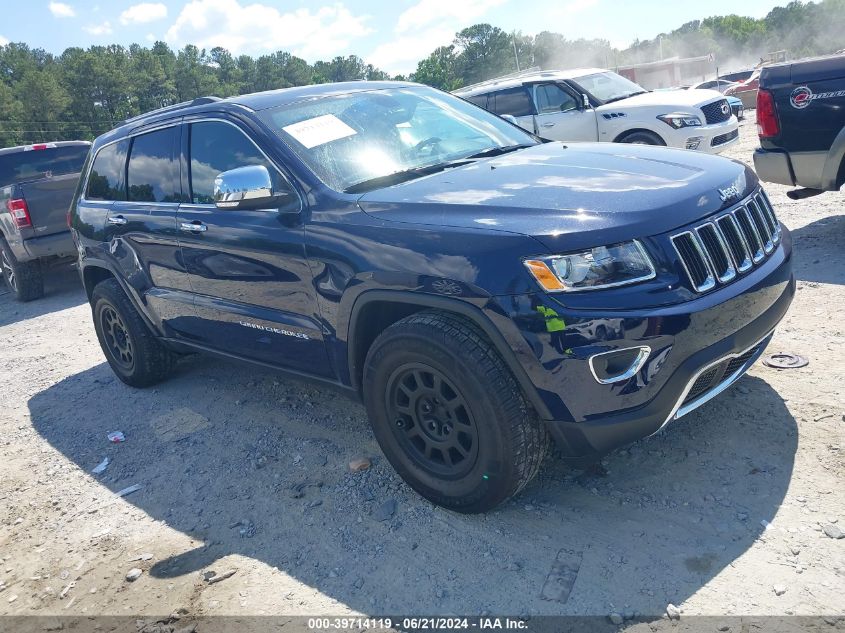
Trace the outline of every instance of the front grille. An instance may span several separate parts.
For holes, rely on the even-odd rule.
[[[711,146],[714,147],[724,144],[738,138],[739,133],[737,128],[731,132],[714,137],[711,141]]]
[[[695,291],[704,293],[719,284],[729,283],[739,274],[747,272],[773,252],[781,237],[781,230],[771,205],[765,193],[761,189],[730,211],[710,221],[672,236],[671,240],[678,255],[682,267]]]
[[[703,113],[707,124],[714,124],[723,122],[729,120],[732,115],[732,111],[726,99],[721,99],[705,105],[701,107]],[[723,103],[726,107],[726,114],[723,110]]]
[[[716,383],[723,373],[723,369],[721,365],[717,365],[703,373],[696,381],[685,399],[683,405],[694,400],[707,391]]]
[[[730,360],[725,368],[723,376],[726,377],[730,377],[742,367],[749,360],[754,356],[759,346],[757,346],[741,355]]]
[[[741,355],[730,359],[724,360],[703,372],[696,380],[682,403],[682,407],[696,400],[701,396],[714,389],[724,382],[732,379],[737,372],[754,357],[760,348],[760,343]]]

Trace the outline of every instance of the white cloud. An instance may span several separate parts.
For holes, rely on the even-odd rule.
[[[395,38],[380,45],[367,57],[367,61],[375,66],[392,74],[407,74],[416,70],[417,62],[427,56],[439,46],[447,46],[452,43],[456,32],[472,23],[492,9],[503,4],[509,0],[419,0],[415,5],[407,9],[398,17],[395,29]]]
[[[0,36],[0,46],[4,46],[10,43],[10,40],[7,38],[1,35]]]
[[[50,2],[48,7],[53,16],[60,18],[74,17],[76,13],[72,6],[61,2]]]
[[[124,25],[146,23],[162,19],[167,17],[167,7],[162,3],[141,3],[129,7],[120,14],[120,22]]]
[[[398,18],[396,32],[401,33],[419,29],[435,23],[447,21],[455,22],[465,25],[476,18],[486,13],[491,9],[505,3],[508,0],[420,0],[417,4],[404,11]]]
[[[104,22],[99,24],[94,24],[83,27],[83,30],[92,35],[99,36],[112,34],[113,30],[109,21]]]
[[[588,10],[598,5],[600,0],[570,0],[569,2],[559,3],[555,3],[548,8],[547,17],[557,20],[566,18],[570,18],[575,14]]]
[[[392,75],[403,74],[408,74],[416,70],[418,62],[427,56],[440,46],[448,46],[454,38],[455,28],[444,26],[427,29],[420,33],[413,35],[404,35],[380,45],[370,54],[366,56],[367,62],[371,63],[376,67],[387,72]]]
[[[309,60],[349,53],[349,42],[373,32],[366,24],[368,16],[355,16],[341,3],[316,9],[300,8],[283,14],[274,7],[258,3],[243,4],[238,0],[193,0],[185,6],[166,34],[166,40],[178,46],[190,43],[202,48],[224,47],[234,54],[247,53],[252,54],[283,50],[289,50]]]

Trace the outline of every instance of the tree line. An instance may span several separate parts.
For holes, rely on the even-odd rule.
[[[762,19],[730,15],[691,21],[668,33],[663,33],[650,40],[636,41],[628,48],[620,50],[604,39],[568,39],[564,34],[545,31],[532,36],[508,32],[488,24],[478,24],[459,31],[451,44],[440,47],[419,63],[413,79],[448,91],[517,70],[531,67],[550,68],[571,68],[583,66],[609,68],[663,59],[674,56],[689,57],[713,54],[715,65],[722,71],[740,70],[758,63],[768,53],[786,49],[790,59],[832,53],[845,48],[845,0],[823,0],[819,2],[793,1],[783,7],[775,7]]]
[[[554,68],[593,66],[609,68],[674,56],[714,54],[724,71],[755,63],[766,52],[787,49],[791,58],[833,52],[845,48],[845,0],[823,0],[819,2],[794,1],[774,9],[761,19],[730,15],[697,20],[650,40],[638,41],[621,51],[603,39],[568,39],[564,34],[546,31],[531,36],[480,23],[461,30],[450,44],[438,48],[420,62],[410,77],[391,76],[354,55],[309,64],[306,60],[283,51],[254,58],[247,55],[234,56],[224,48],[200,49],[190,44],[177,52],[161,41],[148,48],[135,44],[67,48],[60,56],[16,42],[0,47],[0,146],[65,139],[92,139],[130,117],[160,107],[206,95],[227,96],[308,84],[365,79],[408,79],[449,90],[527,67]]]

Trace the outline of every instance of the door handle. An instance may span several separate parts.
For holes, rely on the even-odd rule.
[[[187,232],[197,233],[204,232],[208,230],[208,226],[200,221],[195,221],[191,222],[181,222],[179,226],[180,230]]]
[[[107,219],[108,224],[115,225],[124,225],[128,222],[126,218],[121,215],[115,216],[108,216]]]
[[[541,127],[545,128],[549,128],[554,127],[555,123],[552,122],[542,123]]]

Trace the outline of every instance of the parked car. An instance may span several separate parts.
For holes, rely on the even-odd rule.
[[[757,100],[757,124],[761,147],[755,151],[754,160],[756,170],[762,180],[805,188],[788,194],[796,198],[839,189],[845,184],[845,56],[831,56],[769,66],[763,69]]]
[[[43,266],[76,254],[67,223],[68,209],[79,179],[79,175],[91,144],[83,141],[44,143],[0,149],[0,273],[15,298],[21,301],[29,301],[43,296]]]
[[[739,120],[744,120],[744,106],[742,102],[739,98],[731,96],[726,96],[726,98],[734,116]]]
[[[718,79],[726,80],[732,82],[738,83],[746,80],[754,73],[754,69],[745,69],[747,70],[738,71],[725,74],[719,76]]]
[[[717,156],[657,147],[545,142],[473,104],[428,87],[404,82],[355,82],[293,88],[224,99],[206,98],[143,115],[96,139],[72,208],[72,228],[97,336],[112,370],[124,383],[142,388],[167,378],[179,352],[206,352],[272,367],[329,384],[364,402],[378,443],[394,468],[418,492],[435,503],[463,512],[483,512],[520,491],[537,472],[552,436],[566,456],[596,456],[659,430],[713,398],[738,379],[764,350],[794,295],[790,239],[749,167]]]
[[[733,96],[741,99],[743,106],[747,109],[756,107],[756,97],[759,86],[759,81],[761,69],[756,69],[746,80],[739,82],[735,85],[727,88],[723,93],[727,96]]]
[[[716,79],[697,83],[688,87],[688,89],[710,89],[724,94],[727,89],[738,84],[735,82],[722,79]]]
[[[523,128],[544,138],[565,141],[607,141],[670,146],[714,153],[722,151],[738,140],[737,122],[724,98],[712,91],[647,91],[635,83],[613,72],[599,69],[579,69],[567,71],[542,71],[517,74],[460,89],[454,94],[499,115],[511,116]]]

